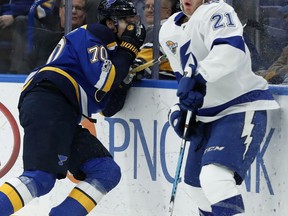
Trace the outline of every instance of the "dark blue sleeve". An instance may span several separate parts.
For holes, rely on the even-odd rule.
[[[117,71],[114,83],[112,87],[112,89],[113,89],[117,88],[128,74],[130,66],[133,63],[134,59],[128,52],[120,47],[118,47],[117,53],[111,57],[111,60]]]
[[[102,114],[106,117],[110,117],[114,115],[122,109],[125,103],[127,95],[128,89],[129,91],[130,86],[126,85],[120,85],[119,87],[114,90],[110,93],[108,101],[105,107],[102,111]]]

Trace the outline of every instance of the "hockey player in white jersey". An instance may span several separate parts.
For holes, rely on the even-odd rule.
[[[243,39],[243,28],[233,8],[221,0],[206,1],[202,0],[181,0],[182,11],[171,16],[160,30],[159,40],[164,51],[167,55],[178,81],[177,95],[179,99],[178,103],[169,111],[169,122],[179,136],[183,138],[183,132],[187,110],[192,111],[196,117],[196,121],[192,126],[192,132],[189,137],[190,143],[185,169],[184,181],[191,186],[191,194],[199,208],[199,215],[204,216],[221,216],[244,215],[245,209],[241,194],[237,188],[242,182],[259,149],[266,132],[267,118],[267,110],[277,109],[280,107],[269,91],[267,83],[264,79],[254,74],[251,68],[251,62],[250,53]]]

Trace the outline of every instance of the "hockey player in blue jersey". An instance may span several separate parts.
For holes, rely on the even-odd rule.
[[[233,8],[221,0],[180,0],[182,11],[171,16],[160,29],[159,40],[164,51],[167,55],[178,82],[177,94],[179,101],[169,112],[169,122],[179,136],[183,138],[183,133],[187,109],[196,115],[195,120],[190,126],[190,133],[187,139],[190,143],[189,149],[186,161],[184,182],[191,186],[191,196],[199,208],[199,216],[221,216],[244,215],[245,210],[243,200],[237,186],[243,182],[245,176],[259,149],[266,132],[267,118],[267,110],[279,109],[279,105],[273,98],[268,89],[267,82],[261,77],[255,75],[251,69],[251,60],[249,51],[243,39],[243,28]]]
[[[103,112],[112,115],[120,109],[122,104],[115,104],[117,94],[125,98],[125,86],[122,82],[128,73],[129,67],[133,62],[145,38],[145,28],[138,23],[135,6],[127,0],[102,0],[96,13],[100,14],[101,24],[91,24],[83,26],[73,31],[62,38],[49,58],[47,64],[39,68],[28,77],[19,100],[19,119],[24,130],[23,153],[24,173],[20,176],[6,181],[0,188],[0,216],[7,216],[16,212],[33,199],[49,193],[53,187],[56,180],[65,178],[68,170],[80,181],[62,203],[51,209],[49,216],[85,216],[97,205],[104,195],[110,191],[119,183],[121,176],[120,169],[107,150],[99,140],[78,124],[84,116],[90,118],[93,113]],[[118,98],[119,102],[124,98]]]

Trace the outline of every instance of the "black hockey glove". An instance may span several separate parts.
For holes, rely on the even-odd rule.
[[[146,36],[146,31],[144,25],[137,26],[137,25],[133,23],[129,23],[127,26],[120,39],[121,40],[120,47],[124,48],[126,50],[132,55],[133,59],[135,59],[138,53],[140,48],[143,44],[144,40]]]
[[[127,75],[123,81],[123,83],[128,84],[126,85],[130,85],[133,83],[131,82],[136,82],[140,81],[145,78],[150,80],[152,72],[150,68],[148,67],[136,72],[132,72],[133,70],[134,69],[144,64],[145,63],[141,60],[136,58],[133,63],[130,67],[128,75]]]
[[[150,79],[152,76],[152,69],[151,71],[150,67],[147,67],[135,73],[135,75],[134,79],[138,81],[143,79],[145,78]],[[130,67],[130,71],[146,63],[145,60],[140,59],[136,58],[133,63]]]

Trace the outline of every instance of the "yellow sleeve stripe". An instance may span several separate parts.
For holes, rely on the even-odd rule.
[[[18,211],[20,209],[24,206],[24,203],[22,198],[18,192],[13,186],[6,182],[0,187],[0,191],[4,193],[7,196],[11,203],[14,209],[14,212]]]
[[[33,79],[33,77],[23,86],[22,91],[23,91],[28,87],[26,86],[30,86],[29,85]]]
[[[108,77],[105,83],[105,84],[101,90],[105,92],[111,91],[110,90],[111,88],[113,83],[114,83],[115,78],[116,74],[115,66],[113,64],[112,66],[109,73]]]
[[[80,203],[86,210],[89,213],[97,204],[91,197],[78,188],[74,188],[68,196],[74,199]]]
[[[79,91],[79,87],[75,79],[68,74],[68,73],[61,69],[55,67],[51,67],[47,66],[49,67],[44,67],[41,69],[40,69],[39,73],[44,71],[48,71],[47,70],[56,72],[66,77],[71,82],[75,89],[76,97],[77,95],[77,100],[80,101]]]

